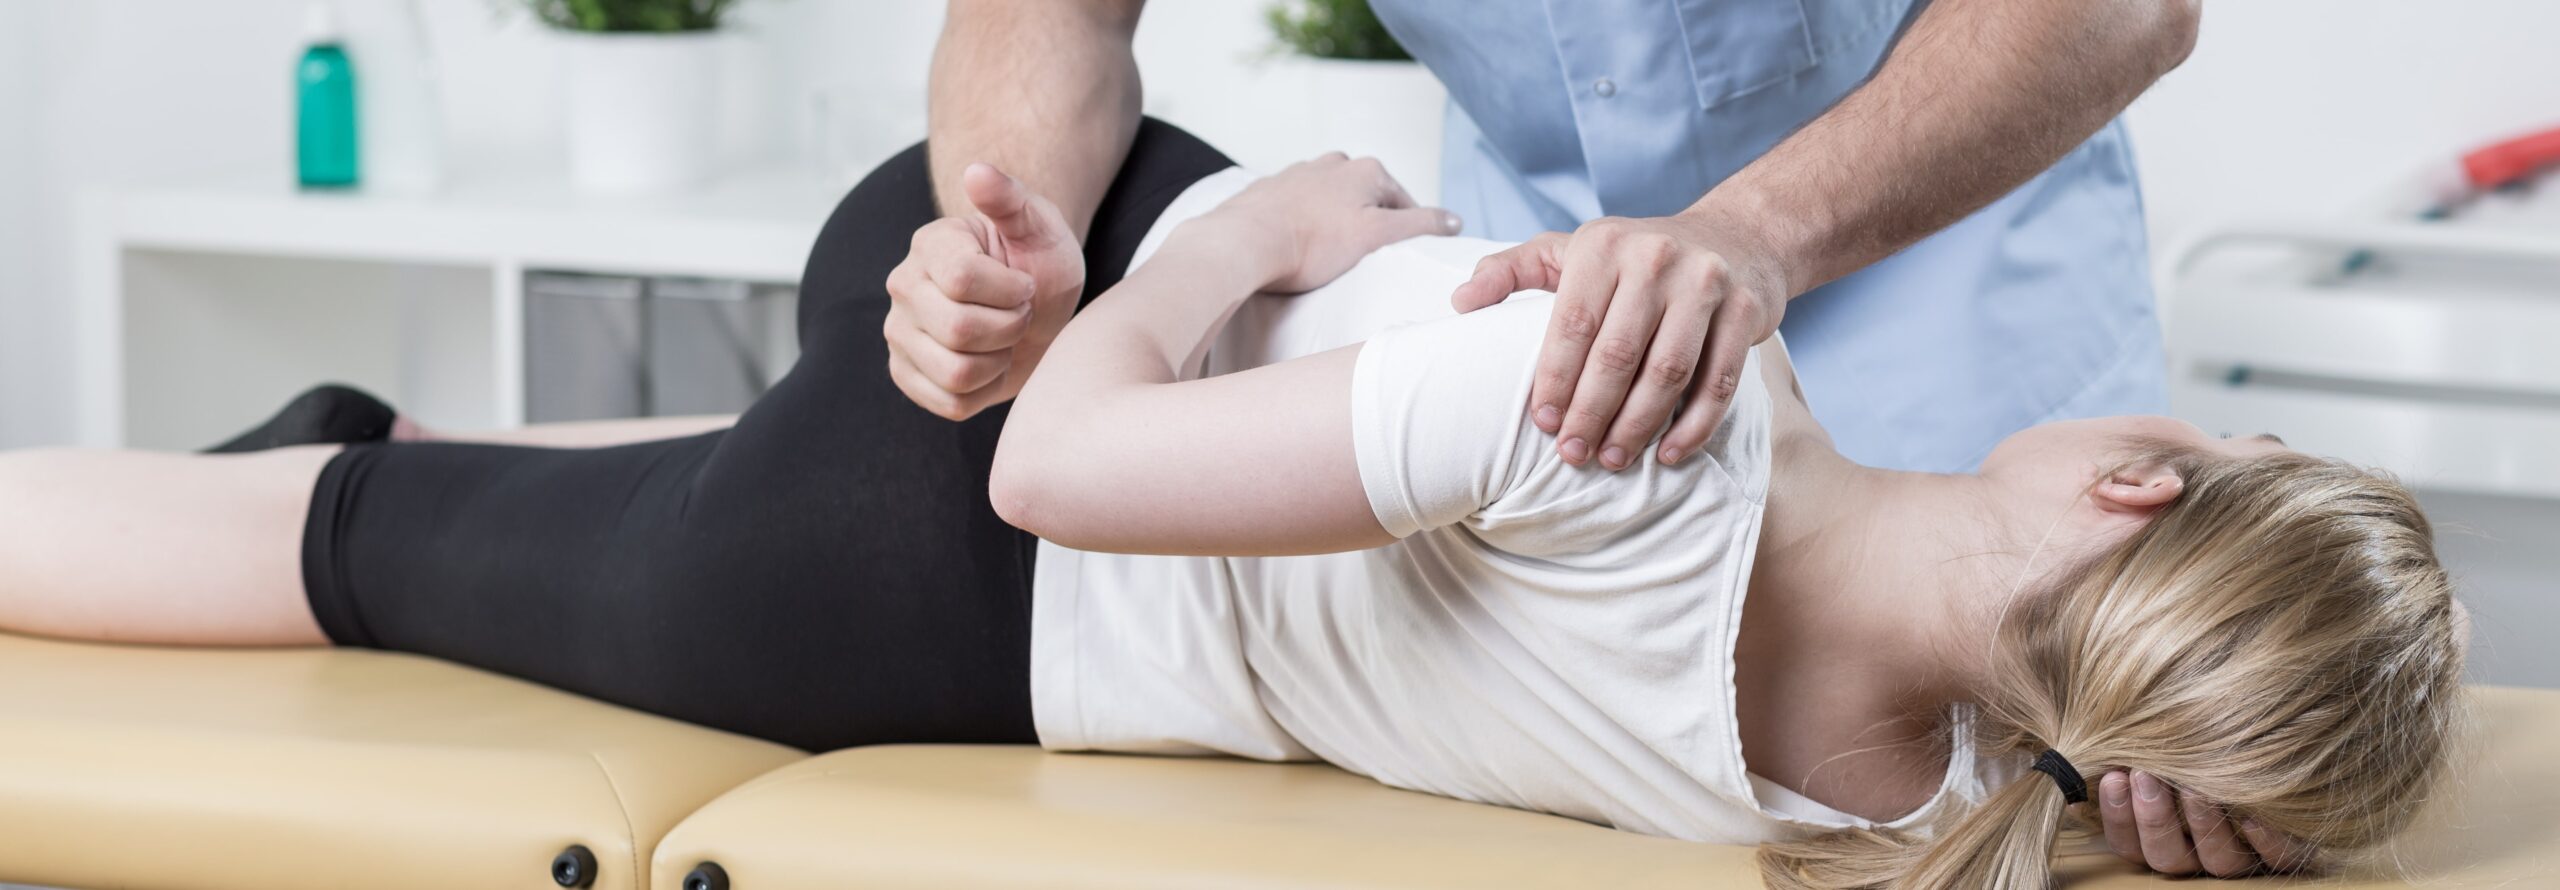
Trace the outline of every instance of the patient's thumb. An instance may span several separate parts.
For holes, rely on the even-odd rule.
[[[1035,197],[1029,188],[1017,179],[989,164],[981,162],[972,164],[964,170],[962,181],[964,191],[972,205],[992,223],[1000,235],[1012,242],[1038,243],[1052,236],[1034,211],[1033,204]]]
[[[1561,243],[1560,238],[1551,233],[1485,257],[1479,262],[1468,281],[1461,284],[1451,295],[1452,307],[1460,313],[1470,312],[1502,303],[1515,293],[1524,290],[1552,290],[1559,286],[1558,275],[1554,254]]]

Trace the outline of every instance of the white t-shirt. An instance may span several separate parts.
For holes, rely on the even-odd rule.
[[[1255,297],[1238,312],[1207,353],[1208,374],[1229,372],[1362,342],[1350,393],[1358,472],[1375,515],[1398,542],[1362,552],[1278,558],[1171,557],[1086,553],[1042,542],[1035,570],[1032,685],[1036,727],[1047,748],[1324,760],[1400,788],[1553,813],[1654,835],[1742,844],[1865,822],[1750,776],[1744,766],[1735,716],[1733,652],[1770,481],[1770,398],[1753,355],[1724,423],[1702,452],[1675,468],[1645,457],[1621,472],[1567,465],[1526,417],[1526,400],[1552,297],[1529,294],[1459,317],[1446,300],[1479,258],[1506,245],[1472,239],[1423,238],[1384,248],[1326,287],[1294,297]],[[1233,169],[1195,185],[1173,204],[1137,253],[1142,263],[1174,223],[1209,209],[1252,180]],[[1971,756],[1961,743],[1946,785],[1927,807],[1893,824],[1920,824],[1950,795],[1980,796]]]

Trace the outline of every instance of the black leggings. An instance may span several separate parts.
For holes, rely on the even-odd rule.
[[[1035,742],[1028,691],[1032,537],[1006,525],[990,509],[985,483],[1006,405],[956,424],[916,408],[889,380],[881,328],[888,305],[884,282],[918,228],[937,216],[921,144],[882,165],[844,198],[814,245],[801,286],[799,364],[728,430],[644,444],[577,450],[441,443],[363,445],[347,449],[321,472],[302,547],[305,588],[320,625],[335,644],[424,653],[651,712],[814,750],[890,742]],[[1233,163],[1188,133],[1149,119],[1099,210],[1087,241],[1088,298],[1119,280],[1144,233],[1183,188]]]

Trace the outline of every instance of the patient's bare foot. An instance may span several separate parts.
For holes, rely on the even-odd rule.
[[[404,415],[395,417],[388,439],[395,442],[423,442],[440,440],[445,437]]]

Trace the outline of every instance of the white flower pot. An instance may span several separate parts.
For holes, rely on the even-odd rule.
[[[679,189],[702,182],[710,171],[718,62],[716,33],[642,34],[559,32],[565,76],[566,138],[571,178],[582,189],[620,193],[655,192]]]
[[[1303,97],[1300,112],[1287,121],[1295,131],[1289,140],[1303,148],[1292,161],[1337,149],[1355,157],[1376,156],[1420,203],[1437,203],[1446,89],[1428,69],[1416,62],[1340,60],[1283,55],[1270,60],[1265,75],[1286,93]]]

